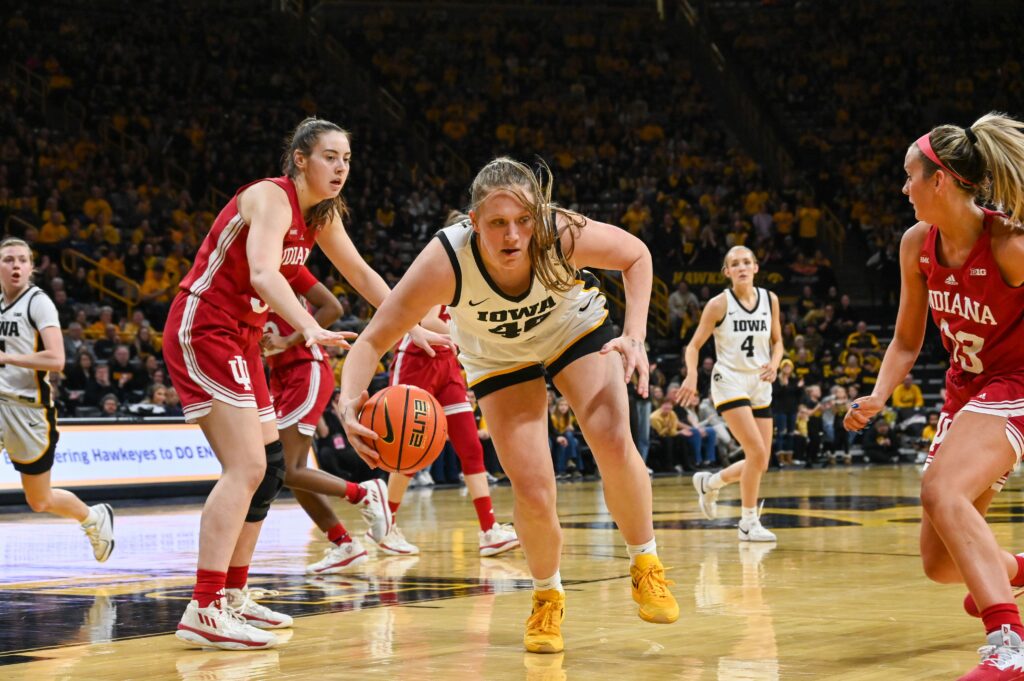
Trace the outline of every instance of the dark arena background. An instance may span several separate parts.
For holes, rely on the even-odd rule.
[[[30,509],[6,451],[0,480],[0,680],[235,681],[245,679],[674,679],[710,681],[953,679],[973,666],[985,631],[961,608],[965,587],[932,583],[922,570],[918,539],[922,466],[942,407],[949,355],[930,321],[917,364],[882,413],[864,431],[849,434],[841,425],[851,401],[872,391],[894,328],[901,289],[899,245],[915,213],[903,192],[907,148],[936,124],[968,125],[991,110],[1024,117],[1024,55],[1019,48],[1024,4],[1011,0],[786,0],[226,1],[172,0],[5,2],[0,17],[0,216],[5,236],[25,239],[34,251],[34,282],[56,302],[67,366],[48,375],[60,431],[51,480],[91,503],[112,503],[117,549],[99,564],[76,523]],[[366,540],[370,560],[342,574],[306,574],[331,545],[286,490],[270,511],[251,566],[250,586],[274,592],[261,602],[296,618],[274,649],[233,653],[190,648],[172,636],[194,582],[202,504],[221,469],[201,430],[187,423],[161,351],[170,303],[221,207],[248,181],[279,175],[285,136],[307,115],[332,120],[351,134],[346,230],[364,259],[393,287],[453,209],[465,209],[476,170],[498,155],[551,167],[557,203],[642,238],[651,252],[655,273],[646,331],[652,390],[646,399],[629,386],[632,434],[651,474],[658,548],[682,611],[677,623],[657,627],[638,620],[630,595],[626,548],[604,501],[602,480],[582,435],[568,464],[555,432],[551,449],[564,542],[561,572],[567,598],[564,654],[525,653],[522,636],[532,582],[522,550],[481,558],[473,506],[452,446],[412,482],[401,511],[401,530],[419,553],[389,556]],[[689,442],[659,433],[650,419],[685,376],[683,353],[706,303],[726,287],[722,258],[736,244],[749,247],[760,263],[756,282],[780,297],[782,338],[799,392],[774,406],[776,429],[760,517],[778,543],[738,542],[739,492],[728,487],[713,521],[701,515],[691,479],[697,470],[722,468],[744,455],[708,399],[714,342],[703,346],[694,417],[719,436],[707,465]],[[385,475],[365,467],[329,413],[318,430],[309,464],[356,482]],[[360,332],[375,312],[316,248],[306,264],[343,307],[336,329]],[[1024,543],[1022,487],[1014,474],[987,513],[995,537],[1013,553]],[[487,476],[498,521],[512,522],[512,490],[481,422]],[[615,325],[623,324],[625,291],[621,273],[595,270]],[[356,538],[363,539],[363,518],[340,496],[330,502]],[[388,385],[390,355],[377,368],[370,392]],[[346,352],[329,347],[327,359],[338,382]]]

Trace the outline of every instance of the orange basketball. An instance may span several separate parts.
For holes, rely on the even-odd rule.
[[[380,457],[379,467],[391,472],[414,473],[432,464],[444,447],[447,436],[447,423],[442,407],[432,395],[419,387],[408,385],[393,385],[375,393],[363,406],[359,415],[359,422],[377,433],[379,438],[371,443]]]

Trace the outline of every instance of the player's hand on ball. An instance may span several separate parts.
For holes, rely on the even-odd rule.
[[[378,435],[373,430],[362,425],[359,421],[359,415],[362,405],[368,400],[368,392],[364,390],[359,396],[350,400],[338,399],[338,414],[347,437],[358,455],[365,461],[370,468],[377,468],[379,457],[375,450],[368,442],[378,439]]]

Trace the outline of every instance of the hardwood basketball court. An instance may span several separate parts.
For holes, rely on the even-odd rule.
[[[559,510],[566,531],[562,575],[566,588],[565,653],[552,656],[526,654],[522,648],[523,625],[529,612],[531,584],[521,552],[483,560],[478,555],[475,517],[466,490],[411,490],[398,518],[407,537],[422,548],[420,556],[375,558],[350,575],[308,578],[302,570],[328,546],[292,499],[277,503],[268,518],[251,572],[249,585],[280,590],[272,606],[297,617],[277,649],[254,652],[217,652],[186,648],[171,635],[191,590],[198,538],[199,504],[120,506],[115,525],[117,548],[109,562],[99,566],[76,525],[26,514],[0,515],[0,679],[15,681],[45,679],[227,681],[250,679],[523,679],[532,681],[570,679],[665,679],[737,681],[786,679],[905,680],[955,678],[978,663],[974,651],[983,641],[980,623],[962,612],[963,587],[932,585],[921,573],[917,549],[919,471],[915,466],[776,471],[765,477],[763,522],[779,536],[778,546],[741,544],[737,541],[738,489],[729,487],[718,505],[724,518],[710,523],[700,516],[689,478],[659,478],[654,481],[657,540],[683,614],[675,625],[651,625],[640,620],[630,596],[627,555],[594,482],[559,485]],[[1021,550],[1021,493],[1012,482],[994,503],[990,516],[1003,546]],[[511,489],[492,489],[497,517],[509,520]],[[343,521],[361,535],[364,523],[352,507],[339,503]]]

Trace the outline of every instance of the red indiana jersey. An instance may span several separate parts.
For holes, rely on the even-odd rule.
[[[982,232],[967,259],[960,268],[948,268],[941,265],[936,252],[940,236],[937,226],[931,226],[919,257],[919,269],[926,277],[932,318],[941,332],[943,344],[949,352],[951,360],[947,378],[959,384],[970,382],[981,373],[989,377],[1024,371],[1024,287],[1014,288],[1004,283],[991,248],[991,223],[998,213],[986,210]]]
[[[299,343],[277,353],[265,355],[266,362],[271,371],[299,362],[323,361],[326,356],[318,344],[307,348],[303,340]],[[293,277],[288,280],[293,291],[300,296],[305,296],[317,282],[317,280],[304,266],[299,268]],[[282,317],[272,310],[268,314],[264,329],[278,334],[283,337],[291,335],[295,329]]]
[[[292,208],[292,221],[282,246],[281,272],[287,280],[293,278],[299,268],[303,266],[315,241],[316,230],[308,227],[303,220],[294,183],[288,176],[258,180],[242,187],[220,212],[204,241],[189,272],[181,282],[180,287],[223,311],[243,324],[262,328],[269,308],[259,297],[250,282],[250,272],[246,252],[249,225],[244,222],[238,212],[237,201],[240,193],[257,182],[268,181],[275,183],[286,191]]]

